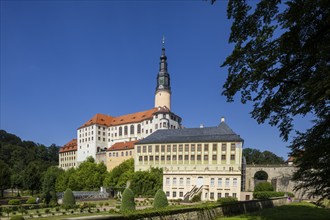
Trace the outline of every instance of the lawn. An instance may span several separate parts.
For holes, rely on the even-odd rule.
[[[218,218],[215,220],[330,220],[330,209],[319,208],[312,204],[308,203],[291,203],[291,204],[278,207],[274,208],[265,209],[258,212],[252,213],[231,217],[224,217]]]

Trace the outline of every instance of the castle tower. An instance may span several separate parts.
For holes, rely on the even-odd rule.
[[[171,93],[170,80],[170,76],[167,70],[167,58],[165,54],[165,50],[164,43],[165,40],[163,36],[162,47],[162,53],[160,57],[160,66],[159,71],[157,77],[157,85],[155,95],[155,107],[167,107],[170,111],[171,107]]]

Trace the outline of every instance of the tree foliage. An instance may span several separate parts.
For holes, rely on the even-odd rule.
[[[71,189],[68,188],[64,193],[63,198],[63,206],[66,208],[72,208],[74,207],[76,203],[74,195]]]
[[[1,199],[4,195],[3,194],[4,190],[10,187],[10,175],[11,175],[9,166],[4,162],[5,161],[0,160],[0,183]]]
[[[260,150],[256,149],[249,148],[245,148],[244,150],[243,148],[243,156],[244,156],[246,160],[246,164],[282,164],[284,163],[284,159],[269,151],[265,151],[261,152]]]
[[[47,206],[52,200],[55,204],[57,203],[56,190],[56,181],[59,175],[63,173],[64,171],[61,169],[55,166],[51,166],[53,167],[49,167],[43,176],[42,189],[42,194],[46,204]]]
[[[168,206],[168,202],[165,192],[161,189],[159,189],[156,193],[154,198],[153,205],[154,208],[162,208]]]
[[[292,151],[291,155],[299,159],[299,170],[293,178],[299,182],[298,188],[307,187],[313,195],[324,197],[330,197],[330,149],[329,144],[330,134],[329,130],[330,120],[330,67],[329,63],[330,57],[330,0],[287,0],[283,3],[279,0],[260,0],[255,6],[248,5],[255,3],[239,0],[229,0],[228,5],[228,18],[233,20],[229,42],[235,44],[232,54],[228,56],[222,66],[228,68],[228,76],[224,86],[223,94],[227,97],[228,101],[233,101],[235,94],[240,93],[242,103],[252,102],[254,107],[251,113],[252,117],[260,123],[267,121],[273,126],[277,126],[283,139],[287,141],[292,130],[295,117],[303,117],[310,114],[315,118],[310,129],[305,132],[297,134],[290,147]]]
[[[126,184],[128,180],[131,180],[134,172],[134,159],[128,159],[112,169],[106,176],[104,181],[104,185],[108,187],[112,187],[119,188],[126,187]]]
[[[120,212],[125,213],[123,212],[135,210],[135,206],[134,195],[133,191],[129,188],[126,188],[123,193],[122,196],[122,200],[120,208]]]

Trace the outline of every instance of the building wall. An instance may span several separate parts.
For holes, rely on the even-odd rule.
[[[129,149],[125,150],[121,150],[111,151],[107,151],[106,160],[107,160],[106,165],[107,163],[107,170],[110,171],[115,167],[122,163],[123,162],[131,158],[134,158],[134,149]]]
[[[241,168],[242,154],[242,142],[235,143],[227,142],[219,142],[217,143],[182,143],[135,145],[135,170],[147,170],[151,167],[158,167],[163,168],[163,190],[166,192],[169,199],[183,199],[184,195],[190,191],[196,186],[201,188],[202,196],[202,200],[217,200],[221,192],[221,197],[230,196],[234,196],[240,199]],[[218,178],[222,179],[223,186],[218,185]],[[227,178],[229,182],[226,184]],[[212,178],[213,182],[211,183]]]
[[[155,97],[155,107],[161,107],[165,106],[169,109],[171,109],[171,95],[169,91],[165,91],[159,90],[161,91],[157,91]]]
[[[72,151],[63,152],[59,153],[59,167],[65,170],[69,169],[69,168],[77,166],[76,157],[76,152],[78,152],[74,150]]]

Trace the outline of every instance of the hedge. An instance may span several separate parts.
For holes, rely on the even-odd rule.
[[[160,189],[156,192],[155,197],[155,198],[153,202],[153,207],[156,208],[162,208],[168,206],[168,202],[165,192],[161,189]]]
[[[66,208],[72,208],[74,207],[76,202],[72,191],[70,191],[72,190],[68,188],[64,193],[63,200],[63,207]]]
[[[12,199],[8,201],[8,205],[20,205],[21,203],[22,202],[18,199]]]
[[[28,200],[26,202],[26,204],[36,204],[36,198],[32,197],[28,198]]]
[[[253,193],[253,197],[256,199],[268,199],[274,197],[279,197],[284,196],[285,193],[283,192],[266,191],[265,191],[260,191],[262,192],[255,192]]]
[[[231,197],[228,197],[224,198],[220,198],[216,201],[222,205],[228,204],[232,204],[238,202],[237,198]]]
[[[274,189],[272,185],[270,184],[272,183],[266,182],[261,182],[257,184],[254,190],[255,192],[264,191],[274,191]]]
[[[135,206],[134,195],[133,191],[129,188],[126,188],[123,193],[122,195],[122,199],[120,208],[120,212],[125,213],[123,212],[131,211],[135,210]]]

